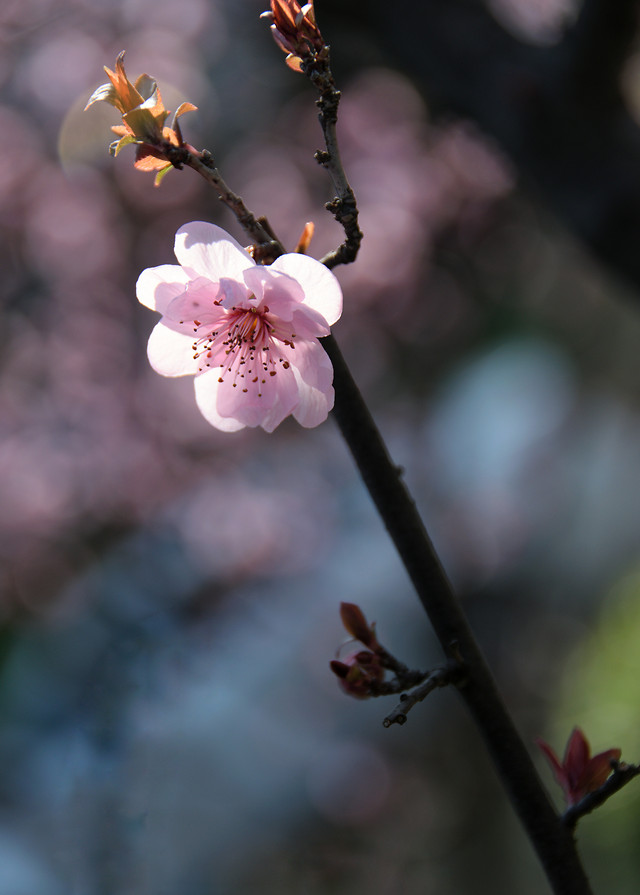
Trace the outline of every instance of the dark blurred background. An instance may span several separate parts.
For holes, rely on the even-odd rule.
[[[191,219],[213,220],[243,240],[236,223],[192,171],[171,172],[160,188],[132,166],[133,152],[109,159],[107,149],[118,113],[109,106],[82,107],[123,48],[128,73],[154,75],[169,110],[188,98],[200,108],[181,120],[189,143],[212,150],[225,178],[292,248],[308,219],[317,225],[310,251],[318,258],[342,240],[323,204],[332,193],[312,154],[321,142],[311,87],[286,68],[255,3],[229,0],[5,0],[0,10],[0,121],[4,135],[0,185],[0,556],[0,891],[5,895],[224,895],[295,893],[330,895],[537,895],[547,886],[455,692],[436,692],[401,728],[381,729],[394,699],[356,704],[340,692],[327,667],[343,637],[337,610],[341,599],[360,603],[387,647],[413,667],[438,663],[441,653],[332,421],[310,432],[287,420],[271,437],[259,430],[224,436],[209,427],[196,411],[191,380],[162,380],[147,366],[145,345],[155,317],[135,301],[135,281],[142,268],[171,262],[174,230]],[[628,761],[640,760],[640,384],[640,68],[637,3],[586,0],[427,0],[420,4],[318,0],[317,13],[343,94],[339,127],[343,160],[358,198],[365,240],[356,265],[338,270],[346,307],[335,333],[414,494],[527,743],[541,734],[559,750],[578,723],[597,750],[619,745]],[[596,892],[636,895],[640,878],[640,793],[633,784],[580,826],[582,852]]]

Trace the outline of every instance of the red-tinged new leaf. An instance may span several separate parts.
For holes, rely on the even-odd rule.
[[[375,633],[374,625],[369,625],[364,614],[358,605],[353,603],[342,602],[340,606],[340,613],[342,622],[346,630],[352,637],[372,649],[376,649],[379,645]]]
[[[621,750],[616,748],[607,750],[594,756],[587,764],[579,781],[579,786],[585,794],[594,791],[603,785],[612,772],[612,764],[620,759],[621,754]]]
[[[568,805],[571,806],[576,804],[589,793],[599,789],[612,773],[612,763],[620,759],[621,750],[616,748],[609,749],[590,758],[590,745],[580,728],[576,727],[572,732],[566,746],[562,763],[548,744],[540,739],[535,740],[547,759],[558,783],[561,787]]]
[[[554,751],[544,740],[537,738],[536,743],[545,756],[560,786],[565,790],[567,781],[567,775],[563,765],[561,764]]]
[[[590,747],[588,742],[582,731],[579,727],[575,727],[572,732],[566,746],[564,756],[563,763],[566,769],[575,776],[579,776],[589,760],[590,752]]]

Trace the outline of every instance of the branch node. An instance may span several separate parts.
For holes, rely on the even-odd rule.
[[[574,830],[580,818],[590,813],[601,805],[633,779],[640,775],[640,765],[628,764],[624,762],[612,761],[612,774],[600,787],[584,796],[578,803],[567,808],[562,817],[562,823],[570,830]]]
[[[459,682],[463,673],[463,666],[455,660],[435,669],[428,674],[425,680],[409,693],[402,693],[398,705],[383,719],[383,727],[388,728],[393,724],[404,724],[407,720],[407,714],[415,704],[422,701],[435,689]]]

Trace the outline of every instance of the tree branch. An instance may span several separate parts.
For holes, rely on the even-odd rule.
[[[494,680],[439,560],[414,503],[389,455],[379,432],[333,336],[321,340],[333,364],[336,397],[333,414],[348,445],[365,483],[404,564],[447,657],[456,662],[460,656],[467,672],[459,690],[482,735],[514,808],[527,832],[556,895],[590,895],[591,890],[578,856],[572,835],[555,811],[538,776],[532,761],[501,698]]]
[[[333,413],[376,506],[406,568],[449,662],[465,669],[465,677],[455,682],[481,733],[513,805],[530,838],[556,895],[592,895],[570,831],[555,811],[539,779],[531,759],[504,704],[489,669],[435,551],[415,505],[387,451],[380,434],[332,335],[321,340],[332,362],[336,397]],[[346,241],[323,261],[329,267],[355,259],[362,235],[358,227],[356,202],[341,165],[335,131],[339,94],[328,69],[319,76],[320,116],[328,151],[319,160],[330,171],[338,196],[329,206],[345,229]],[[261,261],[284,252],[281,242],[246,207],[240,198],[225,185],[208,153],[195,153],[185,145],[167,151],[167,156],[177,168],[186,165],[197,171],[213,186],[261,252]],[[424,691],[414,702],[445,681],[435,671]]]
[[[616,764],[612,774],[603,785],[593,792],[589,793],[576,804],[568,808],[562,816],[562,821],[567,828],[574,830],[580,818],[590,813],[601,805],[633,779],[640,774],[640,765],[630,765],[622,762]]]

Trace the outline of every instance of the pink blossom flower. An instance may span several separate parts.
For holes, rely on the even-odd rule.
[[[214,427],[229,432],[259,425],[270,433],[291,413],[302,426],[313,427],[325,420],[334,403],[332,364],[317,338],[330,334],[330,326],[339,319],[342,309],[342,293],[336,277],[321,263],[303,254],[284,254],[269,266],[257,265],[248,253],[225,231],[211,223],[193,222],[182,226],[176,234],[175,252],[179,265],[164,265],[144,270],[136,283],[139,302],[163,315],[151,334],[148,345],[148,355],[152,368],[164,376],[194,375],[196,402],[205,419]]]

